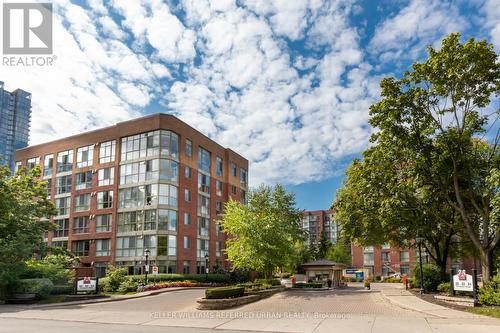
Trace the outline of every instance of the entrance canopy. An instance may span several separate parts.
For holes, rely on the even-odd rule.
[[[341,281],[342,271],[347,265],[324,259],[314,261],[301,264],[305,271],[307,280],[324,281],[330,279],[332,280],[334,286],[339,286]]]

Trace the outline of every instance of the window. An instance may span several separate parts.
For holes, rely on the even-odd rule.
[[[184,249],[189,249],[190,247],[190,238],[188,236],[184,236]]]
[[[39,157],[35,157],[27,160],[27,162],[26,166],[28,170],[30,170],[34,168],[35,166],[39,165],[40,159]]]
[[[373,252],[369,253],[370,252],[365,252],[364,255],[364,259],[363,264],[366,266],[373,266],[374,264],[374,254]]]
[[[93,145],[89,145],[89,146],[82,147],[77,149],[77,167],[80,168],[90,166],[92,166],[93,162]]]
[[[98,172],[98,186],[114,185],[114,168],[110,167],[112,168],[107,168],[99,169]]]
[[[234,196],[235,195],[237,194],[237,190],[236,186],[232,185],[231,188],[231,192]]]
[[[183,264],[183,274],[190,274],[190,261],[184,261]]]
[[[158,200],[160,205],[168,205],[173,207],[177,207],[177,187],[172,185],[163,184],[159,184],[159,195]]]
[[[104,142],[100,144],[99,155],[99,163],[101,164],[105,163],[114,162],[115,158],[116,142],[117,141],[114,140],[110,141]]]
[[[216,159],[216,176],[221,177],[223,176],[223,161],[221,157],[217,156]]]
[[[53,237],[55,238],[62,237],[66,237],[68,236],[69,228],[69,219],[67,218],[63,219],[54,219],[53,223],[54,222],[57,226],[55,230],[53,232]]]
[[[68,176],[64,176],[56,177],[56,195],[68,193],[71,193],[72,181],[72,176],[70,175],[66,175]]]
[[[186,179],[191,179],[192,176],[191,169],[189,166],[185,166],[185,170],[184,168],[185,172],[184,175]]]
[[[72,244],[72,253],[76,256],[80,257],[84,257],[89,255],[89,245],[90,241],[88,240],[83,240],[81,241],[73,241]]]
[[[141,217],[139,213],[135,211],[131,212],[118,213],[117,228],[117,232],[127,232],[140,230],[140,226],[138,229],[138,225],[141,221]]]
[[[220,201],[216,201],[216,214],[222,214],[223,212],[223,203]]]
[[[163,236],[158,236],[158,244],[157,255],[160,256],[166,256],[168,251],[168,237],[165,235],[161,235]]]
[[[222,182],[220,180],[216,180],[216,195],[218,196],[222,196]]]
[[[209,254],[208,250],[209,248],[209,241],[205,239],[197,239],[197,257],[205,259],[205,256]]]
[[[69,215],[70,213],[70,209],[71,197],[63,197],[65,198],[60,198],[56,199],[55,203],[56,209],[56,214],[59,216],[65,215]]]
[[[244,205],[245,204],[247,203],[247,199],[246,192],[245,190],[241,190],[241,201]]]
[[[247,171],[245,169],[241,168],[240,171],[240,181],[241,185],[246,187],[247,181]]]
[[[73,153],[72,149],[67,151],[60,152],[58,153],[57,162],[57,172],[65,172],[70,171],[72,170],[73,158]]]
[[[410,270],[409,266],[402,266],[404,265],[400,266],[400,271],[401,275],[406,274],[406,276],[410,276]]]
[[[199,146],[198,155],[198,169],[207,173],[210,174],[211,164],[211,153],[203,148]]]
[[[132,208],[137,207],[144,206],[144,202],[145,194],[144,185],[139,187],[134,187],[122,189],[119,190],[119,199],[118,208]]]
[[[103,215],[97,215],[96,218],[96,232],[109,232],[111,231],[112,221],[112,214],[107,214]]]
[[[198,191],[208,194],[210,193],[210,177],[204,174],[200,173],[198,173]]]
[[[168,255],[171,256],[175,256],[176,254],[176,236],[173,235],[169,235],[168,238]]]
[[[68,241],[66,240],[56,241],[52,240],[51,244],[51,248],[62,248],[67,249]]]
[[[51,196],[52,186],[52,180],[53,179],[49,178],[45,180],[46,184],[45,188],[47,197],[50,197]]]
[[[158,230],[163,230],[176,231],[177,229],[177,211],[164,209],[159,209],[158,212]]]
[[[191,200],[191,191],[189,189],[185,189],[184,194],[184,200],[187,202],[191,202],[192,198]]]
[[[109,239],[100,239],[96,240],[96,256],[108,256],[110,255],[111,245],[111,240]]]
[[[145,209],[143,218],[144,222],[144,230],[156,230],[157,218],[157,212],[154,208],[153,210],[146,210]]]
[[[75,196],[74,207],[74,212],[78,212],[91,210],[90,209],[90,193],[86,193],[88,194],[84,194]]]
[[[390,252],[382,252],[381,254],[381,258],[382,262],[388,262],[392,261],[390,259]]]
[[[20,161],[16,161],[15,163],[14,172],[15,172],[19,171],[22,166],[22,162]]]
[[[101,278],[101,277],[105,277],[107,273],[106,271],[108,266],[108,263],[106,262],[98,262],[94,264],[94,265],[96,272],[96,277]]]
[[[178,164],[176,161],[164,159],[160,159],[160,170],[159,179],[162,180],[166,180],[177,183],[178,181]]]
[[[90,171],[86,171],[88,172],[84,172],[75,174],[75,188],[76,190],[80,190],[90,188],[92,187],[92,172]]]
[[[145,180],[146,166],[145,162],[139,162],[135,163],[131,163],[120,166],[120,184],[131,184],[135,183],[144,182]]]
[[[220,241],[216,241],[216,256],[220,257],[221,255],[222,257],[222,245],[221,247],[222,242]]]
[[[220,223],[218,221],[215,225],[216,236],[219,236],[222,232],[222,227]]]
[[[198,236],[201,237],[208,237],[209,235],[209,219],[207,218],[202,217],[198,217]]]
[[[116,256],[118,257],[122,257],[135,256],[136,254],[136,250],[137,240],[136,236],[131,236],[129,237],[117,237],[116,240]],[[139,255],[143,256],[142,255],[142,245],[141,248],[141,252]]]
[[[201,260],[197,260],[197,274],[205,274],[206,272],[206,264],[205,259]]]
[[[191,223],[190,220],[190,214],[185,212],[184,215],[184,223],[185,225],[189,225]]]
[[[198,215],[205,216],[209,216],[210,214],[210,199],[202,195],[198,195]]]
[[[153,205],[157,205],[158,201],[158,189],[157,185],[147,185],[144,187],[145,191],[145,205],[149,205],[147,206]]]
[[[185,144],[185,155],[189,157],[193,156],[192,155],[192,141],[188,139],[186,139]]]
[[[111,189],[110,191],[106,191],[100,192],[97,193],[97,209],[103,209],[112,208],[113,206],[113,192]]]
[[[233,162],[231,162],[231,164],[232,176],[236,177],[237,175],[237,167],[235,163]]]
[[[88,227],[89,221],[89,217],[87,216],[83,216],[81,217],[75,217],[73,221],[73,233],[75,234],[88,233],[89,231]]]
[[[409,251],[401,251],[400,254],[400,262],[409,262],[410,260],[410,258]]]
[[[177,158],[178,154],[178,135],[169,131],[162,130],[160,131],[155,131],[132,136],[123,138],[121,142],[121,161],[134,160],[148,156],[158,156],[158,155]]]

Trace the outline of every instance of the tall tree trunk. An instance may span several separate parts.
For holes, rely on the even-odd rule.
[[[489,281],[492,275],[493,269],[493,251],[490,247],[481,251],[481,257],[482,279],[484,283],[490,282]]]

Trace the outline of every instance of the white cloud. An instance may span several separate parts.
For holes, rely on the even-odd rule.
[[[394,16],[387,19],[379,24],[370,43],[370,50],[375,54],[382,55],[381,59],[385,62],[396,61],[401,58],[410,59],[414,59],[418,58],[429,44],[436,45],[442,38],[450,33],[458,31],[462,31],[469,26],[469,22],[460,13],[459,9],[452,1],[451,3],[438,0],[412,0]]]

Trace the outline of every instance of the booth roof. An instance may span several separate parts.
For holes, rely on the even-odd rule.
[[[321,260],[317,260],[310,262],[308,262],[301,265],[304,266],[329,266],[327,267],[335,266],[339,266],[346,267],[347,265],[324,259],[319,259]]]

